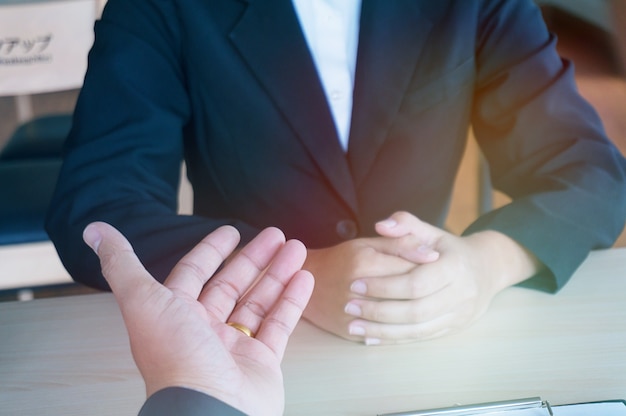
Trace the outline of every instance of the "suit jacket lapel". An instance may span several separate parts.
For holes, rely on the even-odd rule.
[[[241,18],[230,34],[230,39],[274,102],[310,153],[331,184],[352,210],[356,211],[357,204],[355,191],[345,155],[339,144],[336,129],[316,70],[291,2],[287,0],[248,0],[248,5]]]
[[[432,25],[420,10],[418,1],[363,0],[360,25],[360,31],[354,90],[354,98],[348,156],[350,167],[354,182],[358,186],[366,176],[387,136],[394,118],[397,113],[416,65],[423,44]]]

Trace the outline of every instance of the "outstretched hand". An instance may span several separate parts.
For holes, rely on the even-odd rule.
[[[157,282],[143,267],[126,238],[109,224],[93,223],[84,230],[84,239],[100,258],[102,271],[118,302],[128,331],[133,357],[145,381],[148,396],[169,386],[182,386],[209,394],[248,414],[281,414],[284,407],[284,390],[280,365],[288,339],[310,298],[314,283],[311,273],[300,270],[306,256],[306,248],[296,240],[285,241],[283,233],[274,227],[264,230],[221,269],[216,271],[239,243],[239,234],[233,227],[225,226],[208,235],[176,265],[163,285]],[[252,329],[252,338],[226,323],[235,322]]]

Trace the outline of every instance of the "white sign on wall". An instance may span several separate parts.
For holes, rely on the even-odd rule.
[[[59,90],[79,88],[82,84],[87,65],[87,54],[93,42],[93,27],[97,11],[96,0],[58,0],[52,1],[8,5],[0,6],[0,94],[5,96],[29,94]]]

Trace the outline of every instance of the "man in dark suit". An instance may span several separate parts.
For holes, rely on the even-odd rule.
[[[113,224],[131,240],[141,258],[156,279],[163,280],[177,260],[210,231],[225,223],[236,226],[246,242],[263,227],[275,226],[308,245],[306,268],[313,272],[318,284],[304,316],[317,325],[340,336],[374,345],[438,336],[468,325],[482,314],[498,291],[515,284],[554,292],[563,286],[591,249],[610,246],[623,227],[626,209],[625,160],[605,135],[597,114],[576,92],[572,63],[560,60],[539,11],[531,0],[365,0],[361,1],[288,0],[109,0],[101,21],[96,24],[96,36],[47,227],[63,261],[75,280],[106,289],[94,256],[81,247],[80,234],[87,223],[99,219]],[[488,161],[494,186],[511,197],[512,203],[479,217],[460,237],[442,230],[451,191],[470,125]],[[184,158],[194,193],[194,216],[176,215],[176,200],[181,162]]]

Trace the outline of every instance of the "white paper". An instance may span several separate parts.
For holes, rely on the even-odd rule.
[[[559,406],[553,406],[552,409],[554,416],[626,416],[626,404],[619,402],[605,402],[601,403],[594,403]]]
[[[505,411],[499,412],[495,412],[485,413],[485,415],[492,416],[549,416],[547,408],[532,408],[534,409],[512,410]]]
[[[551,408],[554,416],[626,416],[626,406],[623,402],[615,401],[616,402],[606,401],[608,402],[588,403],[553,406]],[[404,415],[428,415],[475,416],[549,416],[549,412],[547,408],[543,407],[541,408],[531,408],[515,410],[493,411],[486,411],[466,409],[456,409],[452,408],[446,409],[436,409],[429,411],[418,411],[401,413]]]

